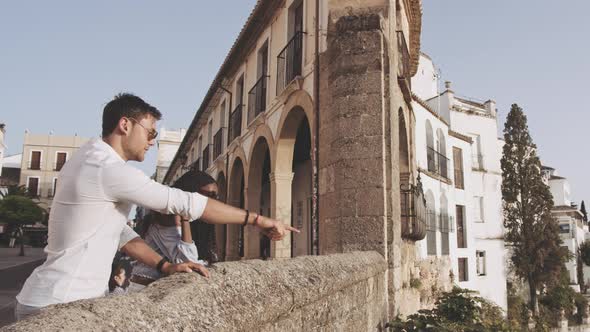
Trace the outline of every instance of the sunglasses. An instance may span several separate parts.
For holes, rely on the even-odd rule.
[[[147,128],[135,119],[133,118],[129,118],[127,119],[131,120],[146,130],[148,134],[148,140],[150,140],[150,141],[154,139],[158,136],[158,132],[154,129],[149,129]]]
[[[199,191],[199,193],[210,198],[216,199],[217,201],[218,197],[218,193],[214,191]]]

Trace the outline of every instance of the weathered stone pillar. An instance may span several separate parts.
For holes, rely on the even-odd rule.
[[[287,224],[291,224],[292,187],[293,173],[273,173],[270,174],[271,194],[271,217],[282,221]],[[271,258],[291,258],[291,237],[287,236],[281,241],[271,243]]]
[[[389,124],[391,116],[397,116],[397,109],[393,113],[388,106],[387,51],[381,25],[381,19],[386,13],[385,7],[375,6],[356,10],[352,7],[342,11],[331,10],[328,28],[327,52],[322,55],[322,72],[320,76],[320,154],[319,158],[320,222],[320,253],[326,254],[359,250],[375,250],[388,259],[388,247],[393,241],[388,235],[392,228],[392,202],[390,191],[392,185],[389,167],[392,159],[391,139],[399,135],[390,132]],[[389,290],[391,281],[387,280],[385,287],[390,302],[392,295]],[[392,262],[388,261],[388,267],[392,269]],[[383,312],[383,317],[387,317],[387,312]],[[386,278],[392,278],[389,272]]]
[[[231,261],[240,260],[239,254],[238,247],[240,239],[239,237],[240,231],[240,225],[227,225],[227,231],[226,250],[226,260]],[[236,207],[240,207],[240,202],[239,197],[232,197],[228,200],[228,204]]]
[[[244,241],[245,241],[244,245],[245,259],[259,258],[259,247],[260,249],[259,240],[259,231],[255,228],[250,226],[245,228]],[[247,201],[248,201],[247,209],[252,213],[258,213],[260,209],[260,202],[261,186],[253,186],[247,188],[248,197]]]

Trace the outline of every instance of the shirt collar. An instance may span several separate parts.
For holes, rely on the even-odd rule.
[[[103,139],[99,137],[94,139],[97,146],[98,147],[102,150],[114,156],[123,162],[126,162],[111,146],[102,140]]]

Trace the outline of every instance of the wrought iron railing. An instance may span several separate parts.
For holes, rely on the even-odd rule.
[[[277,57],[277,95],[280,94],[291,81],[302,74],[303,46],[303,31],[297,31]]]
[[[255,84],[248,94],[248,124],[252,122],[258,115],[266,110],[267,92],[267,86],[268,76],[263,75]]]
[[[401,184],[401,217],[402,237],[409,240],[418,241],[425,238],[427,229],[426,220],[426,201],[424,197],[422,186],[420,180],[419,176],[417,185],[409,184]]]
[[[213,146],[213,160],[215,160],[222,154],[224,146],[223,145],[224,138],[225,128],[221,127],[214,136],[213,141],[214,141]]]
[[[202,169],[203,171],[208,169],[210,165],[210,146],[212,145],[207,145],[207,147],[203,150],[202,163]]]
[[[242,118],[242,104],[238,104],[234,110],[230,115],[230,129],[229,127],[230,133],[229,132],[230,136],[229,142],[231,142],[238,137],[241,136]]]
[[[448,169],[449,163],[449,159],[442,154],[430,147],[427,147],[427,156],[428,170],[441,176],[445,178],[445,179],[449,179]]]

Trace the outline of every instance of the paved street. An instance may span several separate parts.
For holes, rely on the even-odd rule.
[[[14,314],[15,298],[26,279],[35,268],[43,262],[45,255],[42,248],[25,248],[25,257],[18,256],[19,248],[0,248],[0,326],[6,325],[14,321]]]

